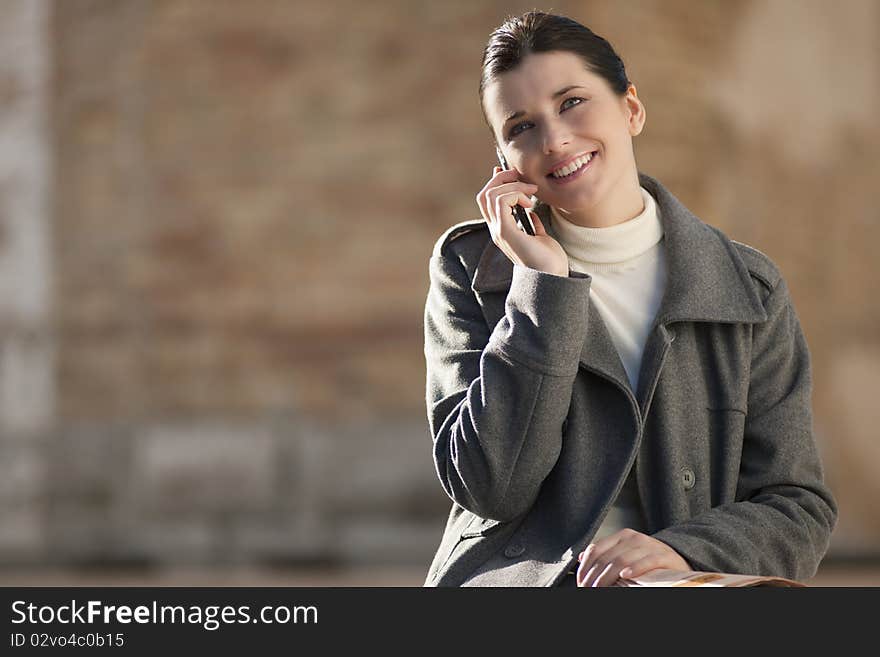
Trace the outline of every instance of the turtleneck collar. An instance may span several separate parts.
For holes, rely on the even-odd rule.
[[[663,236],[663,227],[654,198],[644,187],[639,187],[645,206],[640,214],[629,220],[611,227],[600,228],[582,227],[564,219],[551,207],[552,221],[547,230],[563,247],[571,259],[580,263],[605,265],[623,263],[639,257],[657,244]]]

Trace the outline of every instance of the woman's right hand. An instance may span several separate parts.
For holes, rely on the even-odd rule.
[[[529,196],[537,191],[538,186],[520,181],[516,170],[504,170],[496,166],[492,177],[475,197],[482,215],[487,222],[493,242],[503,251],[512,262],[536,270],[560,276],[567,277],[569,272],[568,257],[561,245],[547,233],[537,213],[529,212],[536,232],[533,237],[520,229],[513,214],[513,207],[518,204],[529,210],[534,205]]]

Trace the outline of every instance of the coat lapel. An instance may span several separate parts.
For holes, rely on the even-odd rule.
[[[667,265],[667,284],[655,323],[665,325],[678,321],[737,323],[764,322],[767,318],[761,300],[753,287],[748,269],[730,241],[718,230],[702,222],[659,182],[645,174],[639,174],[640,183],[656,200],[664,232],[663,240]]]

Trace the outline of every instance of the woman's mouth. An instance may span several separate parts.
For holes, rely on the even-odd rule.
[[[579,158],[565,167],[562,167],[546,175],[547,179],[556,184],[566,184],[582,176],[591,166],[598,152],[594,151]]]

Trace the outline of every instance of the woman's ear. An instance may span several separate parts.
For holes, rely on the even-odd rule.
[[[642,132],[646,119],[646,111],[644,105],[638,97],[636,88],[634,84],[630,84],[624,97],[624,100],[628,116],[627,122],[631,136],[637,136]]]

